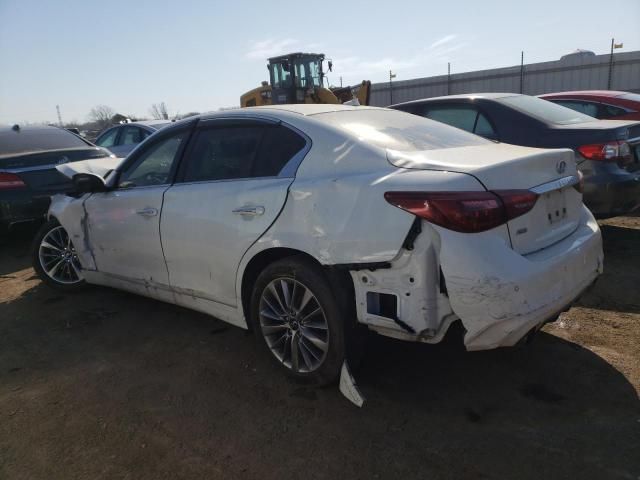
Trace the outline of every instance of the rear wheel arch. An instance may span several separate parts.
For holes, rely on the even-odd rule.
[[[347,270],[338,269],[323,265],[313,256],[303,251],[291,248],[281,247],[277,247],[264,250],[258,253],[249,261],[242,274],[241,291],[241,300],[245,318],[249,321],[250,311],[251,295],[256,281],[261,272],[269,265],[277,261],[287,258],[294,257],[309,262],[322,269],[333,287],[336,295],[346,295],[345,301],[355,304],[354,288],[352,278]],[[251,328],[251,322],[247,321],[248,328]]]

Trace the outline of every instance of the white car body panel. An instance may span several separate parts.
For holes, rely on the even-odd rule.
[[[214,315],[235,325],[247,327],[242,296],[243,274],[253,258],[271,249],[287,248],[308,254],[324,266],[349,270],[354,284],[357,319],[382,334],[415,341],[438,342],[452,322],[460,319],[467,332],[465,342],[468,349],[483,349],[512,344],[564,309],[594,280],[602,269],[601,239],[597,224],[581,203],[571,185],[560,189],[567,209],[566,222],[544,227],[548,204],[541,201],[530,213],[493,229],[475,234],[458,233],[420,220],[421,230],[409,249],[404,243],[417,217],[389,204],[384,198],[385,191],[484,191],[484,185],[491,189],[512,189],[554,184],[561,175],[554,170],[557,162],[565,162],[567,177],[576,173],[568,151],[531,149],[495,144],[417,152],[394,152],[366,143],[356,135],[308,116],[314,113],[378,110],[361,107],[300,105],[261,108],[219,113],[214,118],[254,117],[275,119],[299,129],[312,139],[313,145],[292,178],[278,177],[159,186],[154,194],[145,196],[143,187],[90,195],[77,199],[57,196],[49,210],[66,228],[75,242],[87,281],[122,288]],[[392,295],[398,299],[394,318],[369,311],[367,293]],[[243,207],[264,207],[263,215],[250,216],[234,215],[233,210]],[[532,229],[532,239],[512,241],[515,229]],[[158,216],[142,218],[135,212],[149,208],[157,208]]]
[[[233,307],[238,304],[235,282],[238,266],[245,252],[269,227],[278,216],[286,200],[288,187],[294,179],[273,177],[179,184],[172,186],[165,194],[160,230],[171,286],[182,295],[180,303],[188,307],[194,296]],[[249,209],[246,214],[241,214],[240,209]],[[185,236],[184,231],[192,231],[191,235]],[[197,231],[193,231],[193,225],[197,225]],[[252,209],[256,209],[256,214],[252,214]]]
[[[95,193],[86,199],[84,204],[88,219],[88,233],[91,240],[93,255],[97,271],[135,281],[169,287],[169,280],[159,235],[159,223],[162,207],[163,195],[169,186],[158,186],[116,190],[102,193]]]

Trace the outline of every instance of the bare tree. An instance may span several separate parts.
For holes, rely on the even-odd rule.
[[[92,108],[89,114],[89,119],[96,124],[97,128],[103,129],[107,127],[111,124],[111,120],[115,113],[115,112],[111,107],[104,105],[99,105]]]
[[[153,104],[150,109],[150,113],[154,119],[160,120],[162,119],[166,120],[170,118],[168,112],[165,102],[162,102],[158,104]]]

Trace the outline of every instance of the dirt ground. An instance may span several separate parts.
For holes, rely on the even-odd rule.
[[[425,479],[640,479],[640,217],[626,217],[603,222],[605,272],[594,289],[556,323],[548,326],[529,347],[466,354],[453,340],[438,346],[409,344],[372,335],[362,368],[356,377],[368,401],[361,410],[346,401],[336,387],[316,389],[291,382],[265,359],[251,335],[209,317],[166,304],[105,288],[92,288],[79,295],[63,295],[40,284],[29,265],[28,237],[18,236],[0,251],[0,479],[316,479],[420,478]]]

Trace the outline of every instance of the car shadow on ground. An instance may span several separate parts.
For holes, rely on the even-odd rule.
[[[320,389],[290,380],[266,358],[251,335],[216,320],[185,309],[106,288],[90,288],[78,295],[61,294],[39,284],[0,306],[0,448],[5,458],[5,473],[30,477],[71,477],[80,472],[91,479],[106,471],[111,478],[131,473],[134,478],[157,478],[163,475],[199,478],[219,471],[221,478],[396,478],[401,475],[410,478],[630,478],[640,470],[638,456],[640,407],[636,391],[623,375],[597,355],[581,346],[544,333],[527,347],[466,353],[454,336],[441,345],[410,344],[370,334],[362,366],[354,375],[368,401],[361,410],[348,403],[334,386]]]

